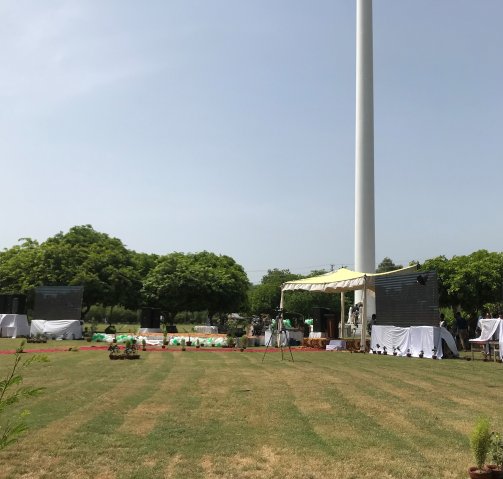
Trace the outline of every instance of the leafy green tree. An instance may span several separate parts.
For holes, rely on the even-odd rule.
[[[271,269],[263,277],[260,284],[252,286],[249,293],[249,303],[251,312],[255,314],[267,313],[268,314],[273,314],[275,309],[279,306],[281,295],[281,285],[286,282],[302,278],[302,275],[292,273],[287,269]]]
[[[427,260],[422,266],[422,270],[436,270],[439,278],[439,296],[440,306],[455,308],[460,307],[473,316],[483,309],[484,304],[500,302],[502,296],[503,274],[503,254],[484,250],[480,250],[466,256],[455,256],[449,260],[445,256],[441,256]]]
[[[215,313],[230,312],[240,310],[246,306],[247,292],[249,285],[248,279],[242,267],[231,258],[227,256],[220,256],[205,251],[193,254],[174,253],[161,257],[156,265],[147,276],[144,282],[143,291],[146,302],[150,305],[162,307],[171,323],[176,314],[183,311],[194,311],[207,310],[211,319]]]
[[[27,238],[21,238],[22,243],[0,252],[0,292],[5,293],[21,293],[30,295],[35,287],[40,284],[39,279],[42,270],[41,263],[41,255],[40,246],[37,241]]]
[[[119,304],[131,309],[137,308],[140,300],[140,294],[142,285],[140,276],[135,269],[132,252],[128,251],[120,240],[94,230],[91,225],[74,226],[66,233],[61,232],[50,238],[41,245],[41,270],[39,271],[38,284],[53,285],[84,285],[83,308],[83,317],[94,303],[112,307]]]
[[[399,269],[403,267],[402,265],[396,265],[389,257],[385,257],[378,266],[376,270],[376,273],[382,273]]]

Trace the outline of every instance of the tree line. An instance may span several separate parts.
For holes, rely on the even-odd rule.
[[[218,313],[246,309],[248,297],[249,281],[243,268],[228,256],[208,252],[190,253],[175,252],[165,255],[146,254],[130,250],[118,239],[94,230],[91,225],[74,226],[66,233],[61,232],[41,243],[29,238],[22,238],[20,244],[0,252],[0,293],[26,293],[29,307],[33,305],[34,291],[37,286],[80,285],[84,287],[82,314],[83,319],[94,304],[111,308],[119,306],[132,310],[145,306],[161,308],[168,320],[173,320],[178,312],[207,310],[210,317]]]
[[[111,309],[118,306],[132,311],[144,306],[161,308],[169,321],[173,321],[177,314],[188,311],[206,311],[210,319],[233,311],[248,314],[274,313],[280,302],[280,287],[284,282],[325,273],[325,269],[314,271],[305,276],[292,273],[287,269],[269,269],[258,285],[251,285],[243,268],[230,257],[209,252],[187,253],[175,252],[163,255],[141,253],[128,249],[121,240],[95,230],[89,225],[73,226],[67,233],[60,232],[41,243],[29,238],[22,238],[19,244],[0,252],[0,293],[22,293],[28,296],[28,304],[32,306],[35,287],[43,285],[84,285],[82,317],[86,316],[92,306],[98,305]],[[488,309],[494,314],[502,308],[503,284],[503,253],[481,250],[465,256],[455,256],[450,259],[440,256],[425,261],[421,267],[423,271],[436,270],[439,278],[439,306],[462,310],[473,317]],[[340,312],[340,295],[295,291],[285,296],[285,309],[310,317],[313,306],[324,307]],[[378,266],[377,273],[402,267],[387,257]],[[352,295],[346,295],[347,307],[352,301]]]

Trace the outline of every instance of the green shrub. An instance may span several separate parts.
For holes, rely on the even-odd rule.
[[[477,468],[481,471],[484,466],[489,450],[491,443],[491,434],[489,430],[489,420],[486,418],[480,418],[477,422],[470,438],[470,443],[476,464]]]
[[[503,439],[500,433],[494,431],[491,436],[491,445],[492,463],[501,468],[503,467]]]

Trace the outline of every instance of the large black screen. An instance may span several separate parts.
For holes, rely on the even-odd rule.
[[[438,291],[437,273],[433,271],[425,272],[417,271],[413,273],[375,277],[376,295],[376,303],[377,325],[392,325],[401,327],[418,326],[439,326]]]
[[[42,286],[35,289],[35,298],[33,315],[33,319],[54,320],[80,320],[83,294],[84,289],[83,286]]]

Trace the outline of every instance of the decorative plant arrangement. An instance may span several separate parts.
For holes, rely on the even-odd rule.
[[[142,339],[142,350],[145,351],[147,350],[146,345],[146,340],[144,339]]]
[[[437,349],[435,348],[433,348],[432,351],[433,352],[432,359],[436,360],[437,358]]]
[[[108,349],[109,353],[109,357],[111,360],[122,359],[123,359],[121,354],[120,351],[119,346],[115,343],[111,343]]]
[[[33,337],[29,337],[26,341],[28,343],[47,343],[47,338],[44,334],[38,333]]]
[[[494,431],[491,435],[491,442],[490,451],[492,464],[486,466],[491,470],[493,479],[503,479],[503,439],[500,433]]]
[[[197,347],[195,348],[200,348],[200,341],[198,337],[196,340],[195,346]]]
[[[423,358],[424,354],[424,352],[422,349],[419,354],[419,358]]]
[[[470,478],[477,479],[492,478],[492,473],[491,469],[485,467],[485,462],[491,446],[491,435],[489,429],[489,422],[487,418],[480,418],[477,422],[470,438],[470,444],[476,465],[469,468],[468,472]]]
[[[412,358],[412,354],[410,349],[407,349],[407,351],[406,356],[410,358],[411,356]]]
[[[383,354],[386,355],[387,355],[387,347],[385,346],[383,346]]]
[[[379,351],[380,345],[378,344],[376,345],[377,349],[377,354],[379,354],[380,356],[381,352],[380,349]]]
[[[182,351],[186,351],[186,342],[185,338],[182,338],[180,343],[181,345]]]
[[[393,346],[393,356],[396,356],[397,354],[397,347]]]
[[[137,341],[134,339],[132,340],[127,340],[125,344],[125,348],[124,352],[121,352],[119,346],[115,343],[111,343],[108,349],[109,353],[109,358],[112,360],[118,360],[116,359],[122,360],[127,359],[131,360],[136,359],[140,359],[140,355],[138,353]]]

